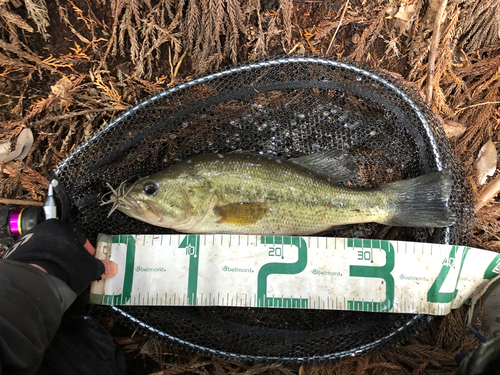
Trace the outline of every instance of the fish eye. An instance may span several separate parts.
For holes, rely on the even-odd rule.
[[[153,184],[148,184],[146,185],[145,185],[143,190],[146,195],[151,196],[155,195],[157,191],[157,186]]]

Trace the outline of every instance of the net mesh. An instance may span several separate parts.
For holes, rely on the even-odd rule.
[[[358,174],[345,184],[360,187],[371,187],[444,169],[452,171],[454,181],[449,205],[458,220],[452,227],[435,229],[387,227],[379,224],[360,224],[322,234],[326,236],[421,241],[466,245],[473,221],[472,198],[462,170],[456,162],[447,138],[436,117],[415,92],[388,74],[354,62],[307,56],[298,58],[278,58],[239,66],[204,76],[170,88],[145,100],[122,114],[70,154],[54,172],[59,184],[57,191],[62,201],[64,219],[81,224],[93,239],[98,233],[117,234],[159,234],[176,232],[143,223],[116,212],[108,218],[109,206],[100,206],[102,195],[109,191],[106,182],[116,187],[121,183],[152,174],[174,163],[197,154],[243,150],[287,159],[307,154],[336,149],[350,155],[357,162]],[[430,325],[431,317],[416,315],[258,308],[198,307],[115,307],[101,309],[143,333],[158,340],[172,342],[206,353],[235,359],[262,360],[279,360],[285,362],[337,359],[399,342]]]

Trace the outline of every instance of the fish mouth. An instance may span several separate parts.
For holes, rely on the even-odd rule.
[[[123,197],[121,197],[117,198],[117,205],[115,209],[117,209],[131,216],[141,217],[144,215],[144,211],[139,202],[135,199],[131,197],[127,196]]]
[[[149,223],[161,223],[162,219],[162,216],[158,209],[152,202],[146,201],[140,201],[132,197],[126,196],[119,199],[118,206],[115,208],[127,215],[136,219]]]
[[[108,215],[109,218],[115,210],[121,211],[133,217],[141,217],[144,213],[143,209],[137,200],[133,198],[126,195],[120,194],[115,191],[109,195],[109,199],[106,201],[103,200],[101,204],[102,205],[112,204],[113,205]]]

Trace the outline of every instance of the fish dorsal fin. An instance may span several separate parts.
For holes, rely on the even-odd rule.
[[[333,182],[345,182],[356,179],[358,176],[358,169],[353,157],[340,150],[334,150],[323,153],[315,153],[288,160],[290,162],[300,165],[319,174],[329,178]]]
[[[239,202],[217,207],[213,211],[220,216],[218,223],[225,224],[238,225],[240,226],[253,224],[265,216],[270,210],[268,206],[260,202]]]

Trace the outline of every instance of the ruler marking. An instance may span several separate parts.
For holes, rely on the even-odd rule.
[[[150,272],[159,272],[153,268],[157,266],[147,262],[141,266],[141,259],[138,255],[135,260],[135,266],[139,268],[139,272],[134,272],[136,279],[134,283],[135,292],[128,296],[111,290],[112,295],[103,295],[102,304],[119,305],[139,305],[144,304],[148,306],[158,306],[167,305],[171,306],[182,305],[194,305],[198,304],[205,305],[217,304],[220,306],[253,306],[287,308],[292,308],[296,307],[301,308],[307,307],[317,309],[339,309],[359,311],[380,311],[381,302],[376,300],[370,302],[363,299],[359,302],[359,297],[353,298],[353,290],[346,291],[345,296],[338,294],[342,297],[335,296],[335,301],[330,299],[328,294],[324,295],[320,291],[314,290],[311,293],[307,292],[304,298],[294,299],[292,295],[287,293],[287,298],[283,294],[279,297],[264,295],[264,299],[260,299],[254,294],[254,302],[251,298],[253,286],[249,285],[242,289],[240,293],[232,292],[233,286],[225,284],[219,291],[217,302],[214,295],[217,291],[213,290],[213,295],[209,292],[209,298],[203,293],[194,293],[191,289],[182,293],[182,298],[171,291],[174,296],[173,298],[163,289],[158,289],[158,292],[153,291],[150,283],[143,281],[138,275],[144,273],[144,279],[147,280]],[[347,239],[339,239],[331,238],[335,242],[332,244],[328,237],[316,237],[316,242],[313,237],[307,237],[307,241],[310,258],[309,266],[306,272],[302,273],[307,280],[316,282],[326,275],[330,275],[327,279],[332,280],[331,276],[343,276],[336,280],[342,283],[352,280],[349,276],[349,267],[356,266],[357,252],[361,251],[363,253],[369,250],[371,255],[371,263],[374,263],[374,259],[383,249],[379,249],[373,240]],[[424,276],[428,276],[431,284],[435,276],[429,277],[431,271],[423,270],[421,275],[411,273],[413,269],[410,264],[401,263],[408,258],[414,259],[416,255],[421,254],[427,257],[421,257],[418,270],[420,270],[420,266],[424,266],[437,263],[436,267],[437,273],[441,267],[442,259],[439,261],[440,256],[447,256],[453,246],[449,245],[439,245],[413,242],[409,244],[407,241],[390,241],[378,240],[377,244],[382,244],[391,248],[397,253],[402,253],[404,248],[405,257],[400,258],[396,257],[396,265],[400,267],[402,274],[394,275],[397,279],[401,278],[404,281],[396,280],[396,288],[398,288],[398,281],[404,285],[410,280],[417,280]],[[400,299],[398,303],[393,306],[392,312],[419,313],[425,313],[443,315],[449,310],[450,304],[438,302],[435,303],[426,301],[425,297],[421,302],[411,294],[404,295],[402,291],[396,291]],[[138,254],[142,250],[141,246],[145,247],[146,254],[153,253],[158,249],[163,250],[163,241],[165,244],[165,250],[167,250],[167,239],[164,240],[164,235],[160,235],[160,238],[151,235],[123,235],[109,243],[110,248],[117,253],[122,244],[129,244],[133,246],[132,240],[136,239]],[[277,236],[269,237],[264,239],[264,236],[255,236],[256,243],[251,242],[254,237],[246,236],[247,241],[247,245],[252,247],[250,250],[263,255],[262,249],[266,251],[264,246],[266,240],[282,248],[282,255],[286,246],[287,251],[287,255],[293,253],[294,245],[290,242],[288,237],[286,244],[284,236]],[[246,277],[251,280],[256,277],[259,270],[262,265],[269,261],[265,259],[259,259],[255,257],[248,257],[252,260],[245,265],[245,269],[237,263],[228,265],[231,267],[230,271],[224,274],[214,273],[214,277],[231,275],[231,277],[238,279],[239,274],[233,272],[247,272]],[[223,251],[227,246],[232,248],[227,252],[232,254],[231,257],[238,257],[245,249],[242,235],[219,235]],[[341,259],[345,263],[346,267],[343,265],[337,269],[328,269],[328,267],[333,267],[329,260],[321,262],[332,248],[337,248],[337,240],[343,241],[345,248],[343,252],[339,252],[339,258],[332,258],[332,262],[337,259]],[[467,258],[462,255],[467,247],[461,246],[454,247],[457,257],[465,258],[465,264],[472,257],[467,254]],[[179,244],[187,239],[186,235],[175,235]],[[171,239],[173,235],[168,235],[168,244],[175,244],[175,239]],[[464,273],[457,282],[466,284]],[[354,286],[354,291],[359,290],[364,290],[361,282],[358,287]],[[166,274],[170,275],[176,272],[168,267]],[[158,264],[165,264],[163,258],[157,257]],[[203,245],[207,244],[207,235],[203,235]],[[313,274],[317,276],[308,275],[311,269],[316,266]],[[223,254],[215,259],[224,261]],[[212,235],[212,242],[215,243],[216,235]],[[234,258],[241,262],[247,258]],[[468,277],[475,278],[477,277],[471,273]],[[214,267],[209,267],[208,272],[213,271]],[[319,251],[323,247],[327,252]],[[202,269],[200,272],[200,278],[203,274]],[[198,241],[200,242],[201,237],[197,236]],[[203,261],[207,261],[209,265],[208,260],[204,257]],[[300,238],[303,242],[306,237]],[[162,275],[165,280],[167,275]],[[222,300],[221,304],[221,297],[226,294]],[[341,303],[343,297],[344,299],[344,304]],[[339,250],[342,244],[339,242]],[[463,268],[469,270],[469,266]],[[412,250],[414,257],[411,258]],[[394,268],[395,273],[398,268]],[[334,270],[336,274],[331,274]],[[130,279],[130,274],[126,276]],[[156,300],[154,296],[155,292],[156,294]],[[243,300],[243,294],[246,296]],[[426,258],[429,256],[433,258]],[[149,292],[153,293],[151,296]]]

